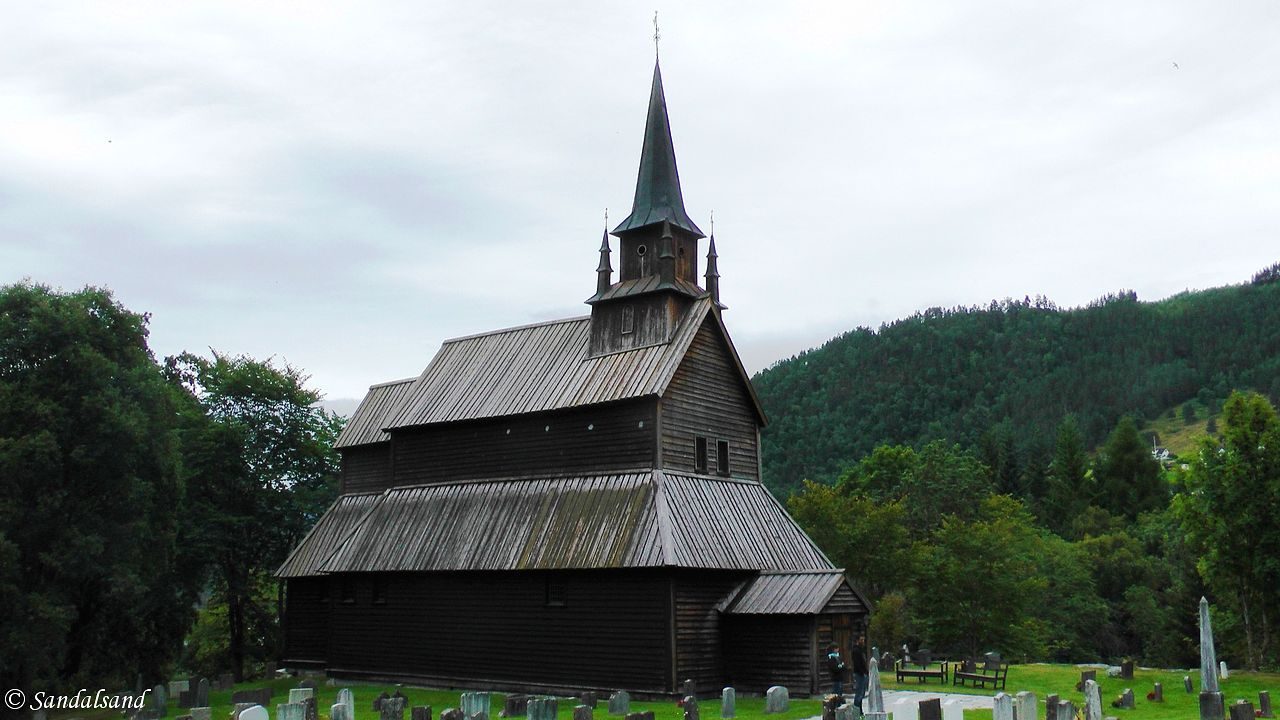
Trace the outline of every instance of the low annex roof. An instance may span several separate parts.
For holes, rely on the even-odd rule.
[[[828,605],[840,605],[839,610],[847,610],[849,605],[860,606],[864,612],[869,611],[869,605],[847,580],[842,569],[817,569],[796,571],[767,571],[747,582],[730,600],[724,612],[734,615],[775,614],[793,614],[814,615],[829,609]],[[844,600],[834,604],[832,600]]]
[[[384,431],[396,428],[480,419],[568,408],[663,394],[704,322],[715,322],[761,422],[766,421],[747,374],[709,297],[694,301],[668,342],[589,358],[590,317],[580,317],[506,329],[447,340],[419,377],[372,386],[334,446],[341,448],[378,442],[388,439]]]
[[[831,570],[831,563],[759,482],[643,470],[635,472],[571,477],[518,478],[392,488],[379,495],[356,522],[328,520],[342,506],[335,504],[318,525],[348,528],[345,537],[336,543],[329,540],[336,532],[311,533],[276,573],[282,577],[325,573],[676,567],[749,570]]]

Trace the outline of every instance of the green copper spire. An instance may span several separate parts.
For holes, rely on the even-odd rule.
[[[659,65],[655,62],[655,66],[644,139],[635,195],[631,214],[613,230],[614,234],[659,224],[664,221],[699,238],[706,237],[685,211],[676,165]]]

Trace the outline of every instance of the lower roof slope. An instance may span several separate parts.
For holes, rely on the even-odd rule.
[[[285,577],[322,573],[635,568],[642,567],[676,567],[747,570],[830,570],[833,566],[759,482],[643,470],[635,472],[572,477],[505,479],[393,488],[376,497],[359,518],[347,511],[340,521],[329,516],[344,511],[341,499],[320,522],[327,531],[308,535],[276,574]],[[330,540],[343,533],[340,543]]]

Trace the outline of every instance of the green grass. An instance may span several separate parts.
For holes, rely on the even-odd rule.
[[[1105,671],[1098,670],[1104,714],[1126,720],[1199,720],[1198,696],[1199,680],[1198,669],[1190,671],[1136,669],[1132,680],[1106,677]],[[1075,689],[1082,669],[1072,665],[1029,664],[1011,666],[1005,692],[1011,695],[1023,690],[1034,692],[1042,706],[1048,694],[1057,694],[1061,699],[1073,702],[1078,709],[1083,707],[1083,693]],[[1280,674],[1241,672],[1234,671],[1221,683],[1225,702],[1229,704],[1243,698],[1257,706],[1259,690],[1269,690],[1275,703],[1280,697]],[[994,696],[997,691],[940,685],[936,682],[921,684],[915,681],[895,683],[891,671],[882,673],[884,689],[954,692],[960,694]],[[1133,688],[1136,707],[1132,710],[1115,709],[1109,705],[1126,688]],[[1163,684],[1165,701],[1161,703],[1148,702],[1145,695],[1153,689],[1155,681]],[[1186,694],[1182,681],[1183,675],[1191,675],[1198,694]],[[980,720],[991,717],[990,711],[967,711],[965,720]]]
[[[1198,716],[1198,695],[1185,693],[1181,677],[1190,674],[1198,687],[1198,671],[1137,670],[1132,681],[1105,677],[1105,671],[1099,671],[1105,714],[1125,720],[1196,720]],[[371,705],[381,692],[394,693],[397,687],[409,698],[409,706],[430,705],[436,718],[445,708],[458,707],[460,691],[339,681],[338,687],[326,687],[322,679],[316,691],[320,720],[327,720],[339,688],[351,688],[356,704],[356,720],[379,720]],[[1006,692],[1012,695],[1021,690],[1033,691],[1042,705],[1047,694],[1056,694],[1082,708],[1084,695],[1074,689],[1081,669],[1073,665],[1012,665],[1009,674]],[[1269,690],[1276,701],[1280,703],[1280,673],[1234,672],[1221,684],[1227,704],[1242,698],[1256,704],[1260,690]],[[819,698],[792,698],[789,713],[764,715],[764,698],[738,695],[737,720],[797,720],[821,715],[821,703]],[[892,671],[881,673],[883,688],[992,696],[997,691],[911,681],[904,683],[894,683]],[[656,720],[682,720],[682,712],[673,701],[632,701],[632,711],[654,711]],[[240,683],[237,690],[269,686],[273,687],[273,704],[286,701],[289,689],[297,686],[298,679],[275,680]],[[225,720],[231,711],[231,691],[212,691],[209,696],[214,720]],[[118,717],[118,712],[54,711],[50,718],[96,720]],[[1134,690],[1137,707],[1133,710],[1112,709],[1109,703],[1127,687]],[[719,699],[702,700],[702,716],[708,720],[719,719]],[[1163,682],[1165,701],[1162,705],[1146,701],[1146,696],[1155,682]],[[558,709],[558,720],[571,720],[574,702],[562,699]],[[990,711],[967,711],[965,720],[983,720],[991,717]],[[495,693],[492,697],[491,717],[496,719],[504,696]],[[594,715],[601,720],[607,719],[607,699],[602,697]],[[169,718],[186,714],[170,704]],[[270,715],[275,717],[275,707],[270,707]]]

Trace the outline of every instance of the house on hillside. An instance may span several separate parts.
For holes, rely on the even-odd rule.
[[[276,572],[286,585],[284,665],[349,677],[383,678],[453,686],[558,692],[621,689],[657,695],[673,695],[691,678],[700,692],[715,692],[728,683],[748,692],[783,683],[795,694],[814,694],[830,688],[822,660],[831,641],[847,649],[865,628],[869,605],[760,482],[760,429],[767,421],[723,321],[714,237],[709,241],[704,287],[698,284],[700,230],[684,209],[659,69],[655,66],[633,211],[611,234],[618,239],[618,278],[607,233],[602,244],[589,315],[448,340],[419,376],[372,386],[337,442],[343,458],[341,495]]]

